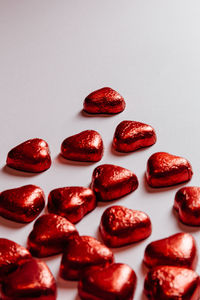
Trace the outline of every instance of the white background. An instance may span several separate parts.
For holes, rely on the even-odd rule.
[[[189,185],[200,185],[200,16],[200,0],[187,1],[183,0],[119,0],[84,0],[50,1],[44,0],[20,0],[16,1],[0,0],[0,168],[0,189],[3,190],[29,184],[36,184],[43,188],[47,197],[50,190],[58,187],[74,185],[89,186],[93,169],[101,163],[113,163],[130,169],[137,174],[140,184],[138,189],[130,195],[110,203],[99,203],[98,207],[77,225],[80,234],[91,235],[99,238],[98,227],[101,215],[109,205],[116,204],[145,211],[151,218],[153,225],[153,233],[146,241],[114,250],[116,261],[127,263],[137,272],[138,282],[135,299],[144,300],[142,292],[144,278],[146,271],[142,264],[142,260],[145,247],[151,241],[182,231],[191,232],[196,238],[199,245],[199,228],[181,225],[172,211],[172,207],[175,193],[182,185],[164,189],[150,189],[145,183],[144,174],[148,157],[154,152],[165,151],[188,158],[193,167],[194,175]],[[4,166],[7,153],[15,145],[34,137],[43,138],[49,143],[52,156],[52,167],[46,172],[35,175],[12,170]],[[64,138],[87,129],[93,129],[100,132],[104,140],[105,151],[102,161],[96,164],[67,162],[59,157],[60,145]],[[155,145],[147,149],[128,154],[116,154],[111,149],[111,142],[115,128],[121,120],[135,120],[151,124],[156,130],[158,139]],[[86,116],[81,113],[84,98],[92,91],[108,85],[120,92],[125,98],[127,105],[123,113],[113,116]],[[0,218],[0,236],[9,238],[25,246],[28,234],[34,224],[22,225]],[[60,255],[45,260],[58,280],[58,299],[78,300],[76,283],[64,281],[58,278]]]

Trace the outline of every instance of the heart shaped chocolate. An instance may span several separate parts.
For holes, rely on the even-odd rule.
[[[42,216],[38,218],[34,224],[33,231],[29,234],[28,241],[28,248],[33,255],[39,257],[44,257],[54,255],[63,252],[64,249],[69,240],[78,234],[77,230],[73,224],[64,218],[60,216],[52,214],[48,214]]]
[[[196,268],[197,260],[197,249],[196,244],[194,239],[191,234],[185,233],[178,233],[163,239],[152,242],[146,247],[144,255],[144,263],[150,268],[161,265],[169,265],[180,266],[189,268],[194,269]]]
[[[185,158],[177,156],[164,152],[158,152],[154,154],[148,159],[147,165],[146,178],[149,185],[153,187],[164,187],[173,185],[184,182],[190,180],[193,174],[192,168],[189,162]]]
[[[156,141],[156,134],[154,129],[149,125],[140,122],[132,121],[122,121],[116,128],[113,139],[113,148],[116,150],[120,152],[129,152],[134,151],[141,148],[153,145]]]
[[[86,130],[79,133],[69,137],[65,139],[62,143],[61,148],[61,152],[62,156],[69,160],[80,161],[95,162],[101,160],[101,159],[103,155],[103,142],[101,137],[99,133],[93,130]]]
[[[114,114],[122,112],[125,108],[126,105],[124,99],[119,93],[112,89],[108,87],[104,87],[91,93],[85,98],[83,106],[84,110],[88,113],[98,114],[99,113],[110,114]]]
[[[34,185],[28,185],[8,190],[4,191],[0,193],[0,215],[5,218],[18,222],[27,223],[33,221],[40,213],[44,207],[45,203],[45,199],[44,193],[41,188]]]
[[[87,213],[93,210],[96,206],[96,198],[94,193],[91,189],[83,187],[65,187],[61,188],[58,188],[51,191],[48,198],[48,210],[49,212],[57,214],[68,219],[70,222],[75,223],[79,222]]]
[[[94,238],[89,236],[77,236],[69,241],[64,251],[61,263],[60,270],[60,275],[63,279],[70,280],[78,280],[81,274],[85,268],[93,266],[106,266],[114,262],[114,257],[112,251],[100,242]]]
[[[24,142],[15,147],[11,150],[9,151],[6,162],[8,166],[15,169],[24,171],[29,172],[41,172],[46,170],[51,167],[51,162],[50,151],[48,145],[45,141],[41,139],[35,138],[36,139],[31,139]]]
[[[100,201],[108,201],[112,200],[117,199],[137,189],[138,185],[138,180],[136,175],[129,170],[119,166],[108,164],[97,166],[93,172],[91,186]]]
[[[79,282],[78,289],[79,295],[81,299],[86,300],[105,300],[103,299],[110,300],[129,300],[133,299],[134,294],[136,286],[137,279],[135,273],[128,265],[119,263],[115,263],[103,268],[98,269],[96,268],[90,268],[84,273]]]
[[[100,229],[101,236],[105,244],[111,247],[118,247],[137,242],[146,238],[150,235],[152,230],[150,218],[143,212],[134,210],[121,206],[111,206],[105,210],[102,216],[99,229]]]

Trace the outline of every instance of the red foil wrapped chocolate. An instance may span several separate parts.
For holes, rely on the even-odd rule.
[[[96,197],[94,193],[91,189],[83,187],[64,187],[62,188],[58,188],[51,191],[48,198],[48,211],[59,215],[68,219],[70,222],[75,223],[79,222],[86,214],[93,210],[96,206]]]
[[[82,272],[87,268],[93,266],[98,266],[98,267],[102,266],[104,267],[114,262],[114,257],[112,251],[100,242],[94,238],[89,236],[80,236],[70,240],[65,249],[62,259],[60,269],[60,275],[63,279],[70,280],[78,280]]]
[[[150,235],[152,230],[150,218],[143,212],[134,210],[121,206],[111,206],[105,210],[102,216],[99,229],[104,243],[110,247],[118,247],[137,242],[146,238]]]
[[[41,212],[45,205],[45,198],[44,193],[41,188],[34,185],[27,185],[21,187],[8,190],[4,191],[0,193],[0,215],[3,217],[17,222],[26,223],[33,221]]]
[[[93,130],[87,130],[74,135],[67,138],[62,142],[61,149],[61,153],[63,157],[69,160],[80,161],[95,162],[101,160],[101,159],[103,155],[103,142],[100,134],[97,132]]]
[[[161,265],[171,265],[190,268],[195,270],[197,263],[197,249],[196,244],[194,239],[191,234],[185,233],[178,233],[163,239],[152,242],[146,247],[144,255],[144,262],[146,266],[150,268]]]
[[[138,180],[136,175],[129,170],[121,167],[119,166],[108,164],[97,166],[93,172],[92,178],[91,187],[94,191],[95,192],[98,199],[99,200],[104,201],[108,201],[112,200],[117,199],[137,189],[138,185]]]
[[[163,187],[170,186],[190,180],[193,174],[192,168],[188,160],[182,157],[176,156],[173,155],[165,152],[158,152],[154,154],[148,159],[147,166],[146,176],[148,184],[152,187]]]
[[[85,98],[83,107],[85,112],[95,114],[101,113],[108,114],[114,114],[122,112],[125,108],[126,105],[124,99],[119,93],[112,89],[108,87],[104,87],[91,93]]]
[[[33,255],[37,257],[45,257],[57,254],[63,252],[64,249],[69,240],[78,234],[77,230],[73,224],[64,218],[60,216],[52,214],[48,214],[42,216],[38,218],[34,224],[33,231],[29,234],[28,241],[28,248]]]
[[[189,300],[199,300],[200,292],[200,283],[198,274],[192,270],[186,268],[174,266],[159,266],[150,270],[146,277],[144,287],[144,291],[148,299],[155,300],[176,300],[180,299]]]
[[[88,269],[82,276],[78,286],[78,292],[81,299],[86,300],[101,300],[99,299],[106,300],[129,300],[133,299],[137,280],[135,272],[131,269],[128,265],[119,263],[115,263],[103,268],[98,269],[93,267]]]
[[[35,139],[31,139],[24,142],[15,147],[11,150],[9,151],[6,162],[9,167],[19,170],[29,172],[41,172],[47,170],[51,165],[51,161],[50,152],[48,144],[44,140],[36,138]]]
[[[122,121],[116,128],[113,139],[113,145],[114,149],[120,152],[129,152],[134,151],[141,148],[153,145],[156,141],[156,134],[154,129],[149,125],[139,122],[125,120],[127,121]]]

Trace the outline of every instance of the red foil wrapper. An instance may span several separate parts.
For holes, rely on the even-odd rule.
[[[70,240],[65,249],[62,259],[60,269],[60,275],[63,279],[68,280],[78,280],[82,272],[87,268],[93,266],[106,266],[114,262],[114,256],[111,250],[94,238],[89,236],[80,236]]]
[[[120,198],[121,197],[137,189],[138,185],[138,180],[136,175],[129,170],[121,167],[119,166],[108,164],[97,166],[93,172],[91,186],[95,193],[99,201],[109,201]]]
[[[189,162],[184,158],[177,156],[175,156],[165,152],[157,152],[150,157],[147,163],[147,167],[146,176],[148,184],[152,187],[163,187],[170,186],[190,180],[193,174],[192,168]]]
[[[149,125],[139,122],[133,121],[129,121],[125,120],[127,121],[122,121],[117,127],[114,134],[113,143],[113,148],[118,151],[121,152],[129,152],[134,151],[141,148],[153,145],[156,141],[156,134],[154,129]]]
[[[112,89],[108,87],[105,87],[100,89],[93,92],[86,97],[84,101],[83,108],[87,113],[98,114],[98,113],[109,114],[114,114],[122,112],[125,108],[126,105],[124,99],[119,93]]]
[[[100,227],[99,227],[102,238],[105,244],[111,247],[119,247],[136,242],[137,242],[146,238],[150,235],[152,230],[150,218],[143,212],[130,209],[126,208],[122,206],[112,206],[107,208],[103,214],[101,220]]]
[[[91,189],[83,187],[64,187],[62,188],[58,188],[51,191],[48,198],[48,211],[59,215],[68,219],[70,222],[75,223],[79,222],[86,214],[93,210],[96,206],[96,197],[94,193]]]
[[[45,198],[44,193],[41,188],[34,185],[27,185],[21,187],[8,190],[4,191],[0,193],[0,215],[3,217],[17,222],[26,223],[33,221],[41,212],[45,205]]]
[[[28,140],[20,144],[11,150],[9,151],[6,162],[9,167],[19,170],[29,172],[41,172],[47,170],[51,165],[51,160],[49,146],[44,140],[36,138],[34,139]]]
[[[101,159],[103,155],[103,141],[100,134],[97,132],[93,130],[87,130],[74,135],[67,138],[62,142],[61,149],[61,153],[63,157],[69,160],[79,161],[94,162],[101,160]]]
[[[185,233],[178,233],[163,239],[152,242],[146,247],[144,255],[144,262],[146,266],[150,268],[161,265],[170,265],[190,268],[195,270],[197,263],[198,256],[196,244],[194,239],[191,234]]]

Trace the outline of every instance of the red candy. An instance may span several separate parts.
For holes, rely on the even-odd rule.
[[[136,286],[137,279],[135,273],[128,265],[119,263],[115,263],[101,269],[91,268],[86,271],[81,278],[79,282],[78,289],[79,295],[81,299],[86,300],[129,300],[133,299],[134,294]]]
[[[189,268],[194,269],[196,268],[197,260],[197,249],[196,244],[194,239],[191,234],[185,233],[178,233],[163,239],[155,241],[151,243],[146,247],[144,255],[144,263],[150,268],[161,265],[169,265],[180,266]]]
[[[104,201],[108,201],[112,200],[117,199],[137,189],[138,185],[138,180],[135,174],[130,171],[130,170],[117,166],[108,164],[104,164],[97,167],[95,169],[92,176],[92,180],[91,187],[94,191],[96,194],[98,198],[98,200]]]
[[[6,278],[2,285],[2,300],[23,300],[21,299],[28,300],[56,300],[57,289],[55,280],[52,274],[47,266],[44,262],[34,259],[30,259],[18,268],[16,271]]]
[[[90,94],[85,98],[83,108],[84,106],[84,110],[88,113],[99,114],[97,113],[114,114],[119,113],[123,111],[124,110],[126,105],[124,99],[119,93],[112,89],[108,87],[103,88],[95,91]]]
[[[87,267],[96,266],[100,267],[101,266],[106,266],[114,262],[114,257],[112,251],[104,245],[94,238],[89,236],[80,236],[70,240],[66,247],[62,258],[60,270],[60,275],[63,279],[70,280],[78,280],[81,274]]]
[[[44,196],[42,189],[36,186],[32,185],[28,185],[8,190],[4,191],[0,193],[0,215],[5,218],[18,222],[27,223],[33,221],[40,213],[44,207],[45,203]]]
[[[113,145],[114,149],[120,152],[129,152],[134,151],[141,148],[153,145],[156,141],[156,134],[154,129],[149,125],[140,122],[132,121],[122,121],[116,128],[113,140]]]
[[[192,168],[189,162],[184,158],[177,156],[175,156],[165,152],[157,152],[150,157],[147,163],[147,167],[146,176],[148,184],[153,187],[164,187],[173,185],[184,182],[190,180],[193,174]]]
[[[159,266],[150,270],[146,277],[144,287],[144,291],[147,297],[152,300],[182,300],[199,300],[200,290],[199,282],[199,277],[197,273],[190,269],[173,266]]]
[[[63,187],[65,188],[60,188],[52,190],[49,195],[48,200],[48,210],[49,212],[57,214],[68,219],[70,222],[75,223],[79,222],[87,213],[93,210],[96,206],[96,198],[94,193],[91,189],[82,187]]]
[[[102,238],[105,244],[111,247],[118,247],[137,242],[146,238],[151,234],[151,222],[149,217],[143,212],[130,209],[126,208],[122,206],[112,206],[107,208],[103,214],[101,220],[100,227],[99,227]]]
[[[29,235],[28,240],[28,248],[33,255],[39,257],[44,257],[54,255],[63,252],[64,249],[69,240],[78,234],[78,233],[74,225],[64,218],[53,214],[48,214],[42,216],[37,219],[34,225],[33,230]]]
[[[36,138],[34,139],[28,140],[20,144],[11,150],[9,151],[6,162],[9,167],[19,170],[29,172],[41,172],[47,170],[51,165],[51,160],[50,153],[48,145],[45,141],[41,139]]]

